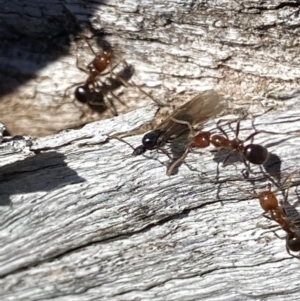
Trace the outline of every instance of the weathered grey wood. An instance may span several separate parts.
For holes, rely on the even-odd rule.
[[[276,237],[271,231],[257,226],[271,224],[259,215],[263,212],[257,201],[227,184],[226,180],[234,180],[247,189],[253,189],[249,182],[243,181],[241,163],[223,168],[214,161],[215,155],[208,150],[187,156],[186,162],[198,172],[181,165],[177,175],[166,177],[167,156],[154,152],[145,156],[132,157],[130,147],[117,140],[106,141],[107,136],[133,130],[150,121],[157,110],[152,106],[115,119],[90,124],[80,130],[70,131],[39,139],[5,140],[0,145],[1,160],[0,165],[0,294],[1,300],[260,300],[299,300],[299,261],[290,257],[285,250],[285,241]],[[63,93],[70,85],[86,78],[76,67],[76,47],[82,43],[76,39],[68,44],[68,34],[81,35],[75,28],[82,21],[91,21],[92,28],[105,32],[104,38],[114,47],[116,63],[121,57],[135,68],[133,80],[156,99],[185,101],[198,92],[212,87],[221,93],[231,96],[232,114],[221,118],[230,119],[243,115],[258,115],[270,108],[274,110],[254,120],[258,129],[277,131],[296,131],[300,128],[299,115],[299,77],[299,19],[297,1],[232,2],[200,1],[43,1],[0,1],[1,34],[0,73],[1,82],[0,121],[14,134],[41,136],[110,116],[111,112],[99,116],[70,98],[62,100]],[[254,141],[265,145],[281,159],[282,177],[299,167],[299,135],[295,133],[284,136],[258,135]],[[115,91],[129,107],[115,103],[120,113],[153,103],[136,88],[128,87]],[[250,120],[242,123],[241,137],[246,137],[252,129]],[[264,190],[267,180],[257,180],[254,186],[257,191]],[[142,136],[124,138],[135,146],[140,145]],[[293,186],[289,201],[297,207],[297,192]],[[90,56],[86,46],[78,53],[89,60]],[[299,179],[299,173],[292,178],[296,183]],[[214,127],[214,120],[206,128]]]
[[[131,157],[132,148],[116,139],[104,143],[106,134],[115,134],[134,129],[142,124],[141,117],[145,116],[146,123],[157,110],[153,107],[144,109],[147,114],[136,112],[110,120],[93,123],[80,130],[75,130],[35,140],[31,149],[37,153],[34,157],[0,168],[2,180],[0,184],[1,198],[11,202],[9,206],[1,206],[0,290],[1,300],[246,300],[256,299],[275,300],[297,300],[299,295],[299,260],[291,258],[285,251],[285,241],[276,237],[270,230],[261,228],[258,224],[273,225],[261,216],[262,211],[257,200],[227,184],[226,180],[237,180],[246,189],[252,189],[250,183],[243,180],[241,163],[223,168],[213,160],[214,156],[209,150],[188,155],[186,162],[199,171],[192,171],[182,164],[177,174],[171,177],[166,176],[167,157],[154,151],[146,156]],[[257,130],[296,131],[300,128],[299,91],[294,91],[288,100],[282,100],[283,110],[274,110],[254,119]],[[296,132],[292,135],[257,135],[255,142],[265,145],[282,160],[281,169],[283,176],[299,167],[300,135]],[[245,137],[253,130],[250,119],[241,123],[241,137]],[[140,144],[142,135],[124,138],[135,146]],[[263,189],[268,181],[259,180],[254,183],[257,191]],[[292,187],[289,200],[293,204],[297,199]],[[204,128],[212,128],[216,124],[213,120]],[[294,183],[300,179],[298,172],[293,179]],[[95,145],[95,137],[99,137],[101,144]],[[222,119],[233,118],[233,115],[226,115]],[[283,237],[285,233],[277,232]]]
[[[132,80],[158,100],[165,101],[181,98],[178,93],[192,94],[212,87],[221,93],[232,96],[244,103],[255,97],[263,97],[277,89],[289,91],[299,86],[299,18],[297,1],[270,0],[262,2],[248,1],[226,1],[221,3],[216,1],[139,1],[135,0],[117,1],[110,0],[106,1],[61,1],[31,0],[21,5],[17,0],[1,1],[0,17],[3,23],[0,30],[2,44],[0,56],[1,80],[0,92],[2,97],[0,104],[0,120],[12,134],[23,134],[35,136],[43,136],[63,129],[75,127],[97,119],[112,116],[110,111],[100,115],[94,113],[85,105],[72,101],[72,89],[69,97],[63,99],[64,90],[71,85],[86,79],[86,74],[77,69],[76,64],[77,47],[81,63],[87,62],[92,58],[88,47],[83,47],[82,42],[79,38],[85,23],[89,21],[94,32],[110,43],[115,51],[114,63],[124,58],[135,70]],[[134,87],[128,87],[114,91],[129,107],[125,107],[115,101],[116,108],[120,113],[149,104],[151,100]],[[82,33],[93,36],[87,29]],[[76,39],[69,41],[70,33]]]

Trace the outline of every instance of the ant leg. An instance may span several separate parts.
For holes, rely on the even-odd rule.
[[[111,91],[108,92],[114,97],[112,98],[114,98],[118,100],[123,106],[128,107],[126,104],[127,103],[125,103],[117,96]]]
[[[194,130],[190,122],[182,120],[177,119],[173,117],[170,117],[170,119],[176,123],[183,124],[183,125],[187,125],[191,133],[195,132],[194,131]]]
[[[236,124],[235,137],[236,138],[238,138],[240,130],[240,119],[239,119]]]
[[[279,236],[276,232],[278,230],[274,230],[272,231],[277,238],[281,239],[283,238]],[[272,227],[279,227],[276,225],[271,225],[273,226],[269,226],[269,228]]]
[[[258,134],[263,133],[267,133],[264,131],[257,131],[253,133],[248,136],[244,141],[245,142],[251,139]]]
[[[251,169],[249,161],[248,163],[247,161],[241,153],[241,155],[242,159],[244,164],[246,168],[246,172],[247,171],[251,174],[256,175],[261,173],[259,172],[255,172]]]
[[[272,215],[272,211],[270,209],[271,216],[270,218],[267,214],[267,212],[262,213],[262,216],[266,218],[267,219],[272,220],[270,221],[274,221],[274,219]]]
[[[75,83],[68,87],[65,91],[63,95],[63,101],[65,99],[67,95],[67,91],[68,91],[76,86],[81,85],[79,84],[83,84],[83,82],[79,82],[81,83]]]
[[[252,192],[242,188],[240,185],[232,181],[227,181],[227,183],[236,187],[241,191],[246,193],[253,197],[257,198],[258,196],[258,195],[254,189],[254,192]]]
[[[228,140],[228,135],[227,134],[224,130],[220,125],[220,123],[223,121],[219,120],[217,123],[216,127]]]
[[[112,113],[114,116],[118,116],[118,114],[115,106],[113,100],[108,97],[106,97],[109,103],[109,108]]]
[[[170,159],[172,159],[171,155],[165,150],[164,149],[160,147],[160,148],[157,149],[157,150],[162,152],[163,153]]]
[[[181,157],[174,161],[168,169],[167,171],[167,175],[170,176],[171,176],[174,169],[179,163],[184,161],[184,160],[187,156],[190,150],[189,146],[182,155]]]
[[[103,93],[106,97],[109,103],[109,107],[114,116],[118,116],[118,114],[115,106],[113,101],[112,101],[110,97],[107,97],[107,93],[108,94],[110,94],[113,98],[117,100],[123,105],[126,107],[128,106],[116,95],[111,91],[113,90],[107,90],[106,93],[104,91]],[[98,80],[102,85],[102,87],[106,85],[102,82],[103,81]],[[98,84],[99,85],[99,89],[101,90],[101,86]]]
[[[132,80],[130,80],[134,87],[135,87],[142,93],[148,97],[160,107],[161,107],[165,106],[159,101],[153,98],[150,94],[145,91],[140,87],[131,79]],[[129,84],[121,77],[117,74],[114,73],[114,74],[119,81],[126,87],[128,87]],[[122,59],[118,64],[120,64],[122,62],[127,66],[129,66],[126,61],[126,60]]]
[[[139,91],[146,95],[148,97],[157,104],[157,106],[162,107],[166,106],[165,105],[161,103],[161,102],[155,99],[151,96],[150,95],[150,94],[145,91],[133,82],[133,80],[131,80],[131,81],[135,87],[137,87]]]
[[[288,199],[289,191],[290,186],[289,188],[288,186],[287,190],[284,190],[284,194],[283,205],[287,203]]]
[[[267,186],[268,191],[271,192],[272,192],[271,189],[272,188],[271,183],[268,183]]]
[[[122,138],[121,138],[117,136],[111,135],[113,136],[107,135],[108,139],[115,139],[126,144],[134,150],[136,149],[128,142]]]
[[[288,180],[290,183],[288,185],[287,189],[286,187],[287,190],[291,187],[292,183],[291,184],[291,178],[294,174],[298,172],[298,170],[295,170],[293,171],[289,174],[287,176],[283,182],[282,182],[281,186],[283,186]]]
[[[88,41],[86,37],[84,36],[83,38],[86,43],[90,49],[92,53],[93,53],[96,58],[97,54],[94,50],[91,45]]]
[[[78,53],[77,53],[76,54],[76,67],[81,71],[87,74],[89,74],[89,72],[85,69],[80,66],[79,63],[78,57]],[[77,52],[78,52],[78,48],[77,47]]]
[[[225,158],[222,163],[222,164],[224,168],[227,164],[226,163],[230,157],[231,155],[232,157],[232,151],[229,152],[229,153]]]
[[[276,186],[278,187],[273,193],[283,190],[283,197],[284,195],[283,204],[285,204],[287,202],[289,193],[289,190],[292,184],[290,179],[294,174],[298,172],[298,170],[294,170],[289,174],[287,176],[281,184],[280,187],[277,183]],[[288,181],[291,182],[286,186],[288,187],[284,187],[284,184]],[[269,182],[269,187],[271,187],[271,185]],[[269,188],[269,191],[271,191],[271,188]]]
[[[255,132],[250,134],[248,137],[243,140],[243,142],[245,142],[252,139],[255,136],[260,133],[265,133],[276,134],[280,134],[278,133],[265,131],[263,130],[258,130],[260,131],[255,130]],[[240,129],[240,120],[241,122],[240,118],[237,122],[236,127],[235,133],[235,137],[236,139],[239,135]],[[255,129],[254,125],[252,123],[253,128]]]
[[[254,121],[252,121],[252,126],[255,130],[254,133],[250,134],[244,141],[245,142],[251,139],[258,134],[262,133],[274,135],[285,135],[289,133],[290,132],[285,133],[275,132],[263,130],[256,130],[254,125]]]
[[[117,74],[112,71],[117,68],[121,63],[125,61],[126,60],[120,60],[119,62],[114,65],[114,66],[110,68],[110,70],[104,73],[101,73],[101,76],[104,76],[110,74],[111,78],[113,74],[114,75],[120,80],[123,85],[127,87],[127,85],[124,80],[122,81],[119,79]]]
[[[297,258],[299,260],[300,260],[300,256],[298,254],[298,256],[291,253],[289,248],[286,243],[286,250],[288,254],[292,257]]]

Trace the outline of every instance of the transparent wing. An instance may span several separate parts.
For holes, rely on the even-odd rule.
[[[213,90],[208,90],[198,95],[185,104],[180,107],[169,117],[157,127],[157,130],[160,130],[164,133],[161,138],[164,142],[174,139],[178,137],[189,130],[189,126],[186,124],[190,124],[191,126],[198,125],[205,122],[210,118],[220,113],[227,108],[227,103],[223,97]],[[177,121],[182,121],[186,123],[184,124]]]

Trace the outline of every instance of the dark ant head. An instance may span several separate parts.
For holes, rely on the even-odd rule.
[[[146,152],[147,149],[143,146],[145,145],[139,145],[141,146],[136,147],[133,152],[133,153],[131,154],[135,156],[140,155]]]
[[[75,90],[74,95],[75,93],[75,98],[79,101],[83,103],[87,103],[88,102],[89,94],[90,92],[88,88],[84,86],[78,86]]]
[[[133,150],[133,155],[139,155],[143,154],[147,150],[152,150],[159,147],[160,146],[158,142],[158,140],[160,136],[162,133],[162,131],[158,130],[154,130],[144,135],[143,139],[142,140],[143,145],[139,146]]]
[[[158,130],[154,130],[144,135],[142,142],[144,146],[147,150],[152,150],[158,147],[159,147],[159,145],[158,140],[162,132],[163,131]]]
[[[246,160],[247,160],[251,163],[256,164],[262,164],[266,162],[269,156],[269,154],[268,150],[264,147],[260,145],[256,144],[248,144],[244,149],[243,154]]]

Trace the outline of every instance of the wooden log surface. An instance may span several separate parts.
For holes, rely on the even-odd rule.
[[[254,181],[246,181],[241,172],[244,167],[238,157],[233,157],[230,165],[223,168],[220,163],[224,158],[224,153],[212,153],[210,149],[188,155],[186,162],[179,167],[177,173],[168,178],[166,171],[169,160],[165,155],[154,151],[143,156],[131,157],[132,150],[128,145],[107,136],[134,131],[154,118],[157,109],[147,97],[135,87],[120,88],[115,93],[127,101],[128,108],[116,103],[119,114],[141,106],[139,110],[113,118],[89,124],[78,130],[64,131],[58,134],[36,139],[28,137],[4,138],[0,146],[0,213],[0,294],[1,300],[293,300],[299,299],[299,261],[286,253],[284,232],[278,231],[279,239],[268,226],[275,224],[262,217],[258,200],[227,183],[230,179],[248,190],[262,191],[269,181],[257,167]],[[14,134],[41,136],[110,116],[109,109],[105,115],[94,113],[86,106],[63,99],[64,90],[73,83],[86,79],[86,75],[76,68],[77,44],[81,47],[82,40],[68,39],[69,34],[80,35],[82,21],[90,21],[93,30],[112,45],[117,59],[122,58],[135,68],[133,80],[156,99],[181,102],[206,89],[213,88],[230,97],[230,109],[221,119],[231,120],[241,116],[256,117],[241,123],[241,138],[253,131],[252,120],[256,129],[292,133],[284,135],[258,134],[254,141],[268,147],[272,160],[263,170],[268,175],[280,174],[279,182],[292,171],[299,169],[299,76],[299,18],[297,1],[234,2],[160,1],[29,1],[23,5],[13,0],[1,6],[3,48],[1,52],[1,84],[0,121]],[[299,172],[293,176],[287,210],[292,220],[299,219],[297,188]],[[140,145],[142,134],[123,138],[134,146]],[[216,120],[205,124],[205,129],[214,128]],[[88,49],[84,47],[81,53],[88,54]]]
[[[73,100],[74,87],[64,94],[71,85],[86,80],[87,75],[76,67],[76,60],[82,69],[94,57],[82,37],[87,36],[95,51],[100,51],[103,44],[109,43],[114,51],[113,65],[124,59],[134,72],[128,82],[132,81],[155,99],[167,103],[176,101],[181,102],[200,91],[212,88],[225,95],[229,95],[242,105],[253,99],[262,99],[278,89],[290,91],[298,87],[300,74],[299,63],[299,1],[270,0],[257,3],[252,1],[235,2],[229,1],[222,3],[211,1],[139,1],[135,0],[117,1],[86,0],[64,1],[29,0],[22,4],[17,0],[1,1],[0,17],[3,23],[0,29],[2,44],[0,51],[0,97],[0,120],[11,134],[41,136],[56,133],[60,130],[79,126],[95,120],[111,117],[113,113],[108,109],[99,115],[87,105]],[[105,99],[110,97],[120,114],[154,102],[135,86],[127,87],[122,86],[112,92],[128,105],[123,105],[109,95]],[[115,72],[122,72],[125,68],[123,62]]]
[[[229,300],[256,299],[279,300],[296,300],[299,295],[299,261],[286,253],[283,231],[276,231],[282,239],[275,236],[269,226],[274,224],[261,216],[262,211],[257,200],[226,182],[233,179],[245,189],[262,191],[269,181],[260,173],[250,177],[258,179],[251,182],[244,180],[242,173],[243,165],[236,157],[232,162],[236,164],[223,167],[217,161],[224,159],[206,149],[200,153],[190,153],[186,160],[192,170],[181,164],[176,175],[168,177],[166,171],[167,156],[154,151],[144,156],[131,157],[132,148],[117,139],[107,140],[105,136],[129,131],[152,119],[157,109],[153,105],[112,119],[92,123],[79,130],[74,130],[34,140],[31,144],[4,140],[1,145],[11,162],[1,167],[1,223],[0,274],[1,300]],[[275,164],[283,177],[299,167],[299,136],[296,132],[288,135],[258,134],[255,141],[266,146],[279,161]],[[292,105],[287,109],[272,111],[254,119],[256,129],[286,132],[300,127],[299,111],[300,91],[296,91],[283,103]],[[290,191],[289,210],[297,220],[298,204],[297,192],[293,186]],[[241,137],[245,137],[253,130],[251,120],[241,122]],[[123,138],[135,146],[140,144],[142,135]],[[293,185],[299,181],[299,172],[293,176]],[[216,124],[212,120],[205,128],[212,128]],[[9,154],[9,150],[20,155],[15,158]],[[221,117],[231,119],[232,115]]]

